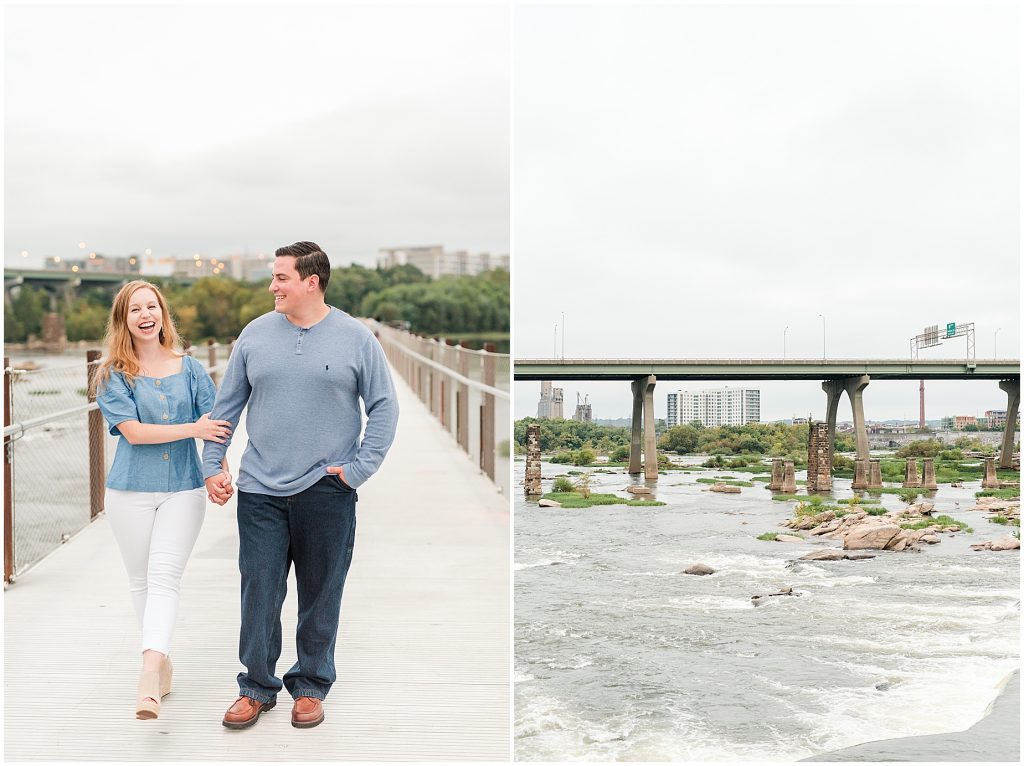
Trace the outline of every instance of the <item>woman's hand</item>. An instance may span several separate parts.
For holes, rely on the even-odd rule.
[[[213,441],[219,443],[225,443],[227,438],[231,433],[230,422],[222,420],[209,420],[209,412],[201,416],[193,425],[195,432],[195,437],[208,441]]]

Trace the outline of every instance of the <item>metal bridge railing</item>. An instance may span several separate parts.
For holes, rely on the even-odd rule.
[[[488,476],[506,497],[510,491],[510,355],[495,353],[493,344],[486,344],[482,352],[423,337],[369,320],[365,320],[379,339],[391,364],[479,469]]]
[[[118,437],[110,436],[96,404],[89,396],[89,382],[99,363],[99,351],[89,351],[85,362],[31,370],[13,368],[8,358],[4,360],[4,579],[8,584],[85,527],[102,511],[106,475],[112,463]],[[209,344],[206,348],[206,367],[215,380],[225,367],[231,347]],[[188,352],[202,361],[203,351],[192,347]]]

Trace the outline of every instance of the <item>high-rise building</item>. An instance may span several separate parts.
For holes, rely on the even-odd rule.
[[[541,397],[538,406],[538,419],[563,419],[563,388],[554,388],[551,381],[541,381]]]
[[[573,418],[573,420],[581,422],[592,422],[592,405],[589,404],[588,399],[586,395],[581,403],[580,396],[577,392],[577,402]]]
[[[379,251],[377,263],[380,268],[389,268],[401,265],[413,265],[426,275],[433,278],[444,276],[472,276],[498,268],[509,270],[510,263],[508,254],[492,255],[488,253],[472,254],[465,250],[446,252],[441,245],[383,248]]]
[[[713,389],[695,392],[679,391],[668,394],[668,403],[666,417],[666,426],[671,427],[697,421],[708,427],[727,425],[742,425],[760,421],[760,392],[756,389],[734,389],[726,387],[721,389]]]

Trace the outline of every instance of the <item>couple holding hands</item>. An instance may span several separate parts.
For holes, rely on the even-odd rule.
[[[141,280],[124,285],[115,298],[108,323],[104,357],[96,374],[97,402],[113,435],[121,435],[106,486],[105,510],[127,570],[131,595],[142,633],[142,667],[135,713],[140,720],[158,718],[161,698],[170,691],[173,673],[169,655],[181,576],[203,522],[207,500],[223,506],[234,493],[225,451],[245,405],[248,442],[239,467],[237,510],[241,604],[239,696],[224,715],[223,726],[240,730],[256,723],[261,713],[274,707],[283,686],[293,698],[292,726],[308,729],[324,721],[322,703],[336,678],[334,654],[344,582],[351,562],[356,524],[356,489],[378,470],[393,440],[399,415],[395,392],[383,350],[370,329],[324,301],[331,268],[327,255],[313,242],[300,242],[276,250],[270,288],[276,308],[247,325],[236,341],[219,392],[204,369],[183,352],[165,300],[157,287]],[[282,646],[281,614],[290,568],[294,563],[298,594],[297,661],[280,679],[274,673]],[[363,434],[360,407],[361,398],[368,419]],[[205,440],[201,461],[194,439]]]

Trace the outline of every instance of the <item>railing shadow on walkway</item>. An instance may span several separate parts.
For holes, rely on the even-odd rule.
[[[339,760],[507,760],[510,753],[509,714],[509,540],[507,500],[486,476],[468,467],[455,441],[443,435],[415,393],[396,375],[401,411],[398,437],[380,473],[361,488],[356,549],[344,599],[336,656],[338,680],[325,704],[326,721],[313,730],[291,728],[287,695],[251,729],[233,732],[220,726],[220,718],[237,693],[239,603],[234,499],[226,507],[209,506],[205,524],[185,574],[172,654],[176,668],[175,687],[156,721],[136,721],[133,716],[139,639],[120,556],[103,515],[5,591],[5,757],[9,760],[176,760],[272,761]],[[284,647],[278,674],[294,661],[295,591],[292,578],[283,614]],[[229,452],[232,467],[237,467],[245,442],[243,419]]]

